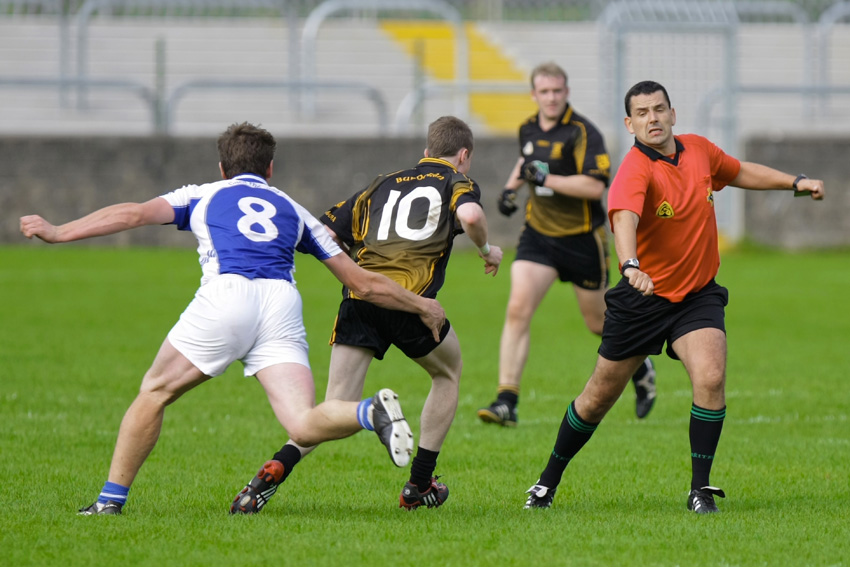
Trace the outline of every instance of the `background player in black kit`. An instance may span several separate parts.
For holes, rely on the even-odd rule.
[[[350,256],[364,269],[383,274],[407,289],[424,297],[435,298],[443,282],[455,235],[465,232],[476,246],[485,264],[485,273],[496,275],[502,258],[501,248],[488,244],[487,220],[480,202],[480,188],[468,175],[472,159],[473,135],[467,124],[458,118],[447,116],[430,123],[424,156],[415,167],[379,176],[368,187],[330,209],[321,219],[337,241],[349,250]],[[392,344],[428,372],[432,380],[432,386],[421,413],[418,449],[411,465],[410,476],[400,495],[400,506],[410,509],[441,506],[448,497],[448,488],[434,476],[438,455],[456,413],[462,362],[458,339],[448,320],[441,330],[439,343],[419,319],[404,312],[374,308],[345,288],[331,340],[332,350],[326,399],[360,400],[368,368],[373,358],[381,359]],[[271,496],[302,456],[313,450],[289,442],[266,464],[251,482],[256,491]],[[235,512],[252,513],[259,509],[244,509]]]
[[[601,337],[605,308],[604,295],[609,283],[609,248],[602,197],[609,180],[610,160],[601,135],[593,123],[576,113],[568,101],[567,75],[559,65],[550,62],[539,65],[531,73],[532,97],[538,105],[538,112],[521,125],[519,130],[520,156],[509,176],[499,201],[499,212],[510,217],[517,209],[517,190],[527,184],[530,190],[525,212],[525,224],[520,237],[515,260],[511,265],[511,288],[501,340],[497,399],[477,414],[484,422],[516,427],[521,377],[529,352],[531,318],[556,279],[572,283],[578,305],[588,329]],[[643,419],[651,410],[655,396],[655,371],[650,360],[646,359],[633,378],[636,394],[636,416]]]

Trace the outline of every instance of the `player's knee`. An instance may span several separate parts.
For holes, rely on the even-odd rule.
[[[579,417],[584,421],[590,423],[599,423],[604,417],[611,405],[605,404],[603,399],[598,396],[583,392],[575,401],[575,407]]]
[[[524,302],[509,301],[506,312],[506,323],[512,325],[527,326],[533,314],[533,310],[527,306]]]
[[[431,376],[432,382],[432,386],[440,389],[441,391],[453,393],[456,398],[459,392],[460,372],[455,373],[440,373]]]
[[[462,375],[463,365],[462,361],[458,359],[458,362],[449,369],[449,376],[459,387],[459,383]]]
[[[694,388],[710,396],[715,397],[724,393],[725,389],[725,374],[718,372],[699,377],[701,378],[694,383]]]
[[[183,392],[175,388],[173,381],[169,380],[164,376],[155,376],[148,373],[143,380],[139,391],[139,395],[152,402],[160,404],[164,406],[171,404],[179,398]]]
[[[291,441],[300,446],[307,447],[312,446],[316,444],[316,440],[305,430],[295,428],[288,431],[287,432]]]
[[[597,384],[592,387],[587,387],[576,400],[577,408],[580,408],[580,414],[582,418],[592,423],[596,423],[600,421],[614,405],[621,395],[623,389],[609,385],[603,385]]]
[[[586,397],[584,406],[588,414],[587,420],[593,422],[599,422],[604,416],[613,406],[620,396],[606,391],[595,393]]]
[[[311,446],[317,443],[315,432],[310,426],[306,417],[289,421],[285,426],[286,431],[291,441],[300,446],[305,447]]]
[[[143,382],[143,384],[139,392],[138,397],[144,399],[149,403],[159,405],[164,407],[174,402],[179,397],[179,393],[171,392],[160,385]]]

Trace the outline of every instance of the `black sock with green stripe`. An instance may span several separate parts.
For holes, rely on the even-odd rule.
[[[561,478],[566,467],[575,454],[581,449],[590,438],[598,425],[587,422],[580,417],[575,409],[575,400],[569,406],[561,424],[554,448],[551,454],[547,465],[540,478],[539,484],[551,488],[556,488],[560,482]]]
[[[726,408],[718,410],[710,410],[698,407],[694,404],[692,405],[689,432],[692,462],[692,474],[691,489],[697,489],[710,485],[709,478],[711,469],[726,413]]]

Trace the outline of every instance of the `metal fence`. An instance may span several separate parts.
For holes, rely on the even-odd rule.
[[[445,0],[467,20],[484,21],[585,21],[597,19],[614,0]],[[217,6],[213,6],[205,0],[166,0],[145,5],[137,0],[115,0],[109,3],[109,14],[115,16],[215,16],[228,17],[272,15],[280,9],[279,4],[285,4],[301,17],[306,17],[325,0],[290,0],[270,1],[265,7],[253,2],[216,2]],[[87,1],[84,0],[0,0],[0,16],[55,14],[75,15]],[[836,0],[777,0],[775,4],[787,4],[802,11],[811,21],[815,21],[834,4]],[[738,0],[706,0],[716,4],[739,5],[752,3]],[[373,11],[364,10],[364,16],[369,16]]]
[[[831,43],[836,22],[850,20],[850,2],[831,0],[292,0],[0,0],[0,17],[23,17],[49,15],[59,21],[58,77],[0,77],[0,86],[58,88],[67,106],[69,92],[75,93],[79,109],[85,105],[87,90],[97,88],[121,89],[136,93],[150,106],[156,132],[168,132],[177,104],[199,81],[172,89],[171,96],[155,84],[142,84],[117,77],[88,77],[87,27],[94,17],[187,19],[204,18],[272,17],[288,21],[287,76],[271,81],[244,81],[238,88],[281,89],[290,93],[292,104],[313,118],[314,82],[320,81],[314,70],[316,30],[323,20],[341,17],[370,19],[397,17],[450,21],[457,38],[454,82],[423,81],[416,91],[409,94],[395,112],[394,131],[402,134],[412,115],[425,100],[449,96],[462,101],[471,93],[486,91],[508,93],[524,89],[524,84],[473,83],[468,78],[467,46],[459,22],[468,17],[488,21],[588,20],[599,24],[600,97],[612,97],[604,104],[605,114],[619,116],[620,95],[634,78],[629,75],[636,59],[653,59],[656,70],[675,64],[684,56],[690,64],[677,75],[685,78],[682,88],[676,88],[679,101],[692,91],[702,98],[691,105],[706,109],[705,125],[710,128],[717,121],[729,149],[737,138],[735,110],[737,99],[750,93],[797,93],[811,111],[828,116],[835,95],[845,96],[841,78],[837,80]],[[736,62],[739,27],[745,23],[784,23],[816,31],[813,41],[802,43],[805,78],[786,78],[784,84],[765,85],[739,84]],[[347,89],[373,102],[384,132],[392,112],[374,84],[324,80],[321,87],[330,90]],[[676,41],[676,53],[664,60],[645,38],[659,32]],[[226,82],[199,79],[206,89],[228,89]],[[724,113],[712,119],[712,108],[720,100]],[[611,145],[620,150],[628,143],[620,138]]]

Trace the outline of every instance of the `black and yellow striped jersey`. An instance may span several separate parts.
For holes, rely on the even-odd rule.
[[[540,127],[537,113],[519,127],[520,152],[526,163],[537,159],[547,163],[551,174],[566,176],[582,174],[596,178],[608,185],[610,173],[610,158],[605,147],[603,137],[593,123],[575,112],[568,104],[564,114],[556,126],[545,132]],[[545,235],[556,237],[588,233],[605,222],[605,212],[601,201],[582,199],[556,193],[550,189],[529,184],[530,194],[526,207],[526,221],[532,228]]]
[[[333,230],[344,244],[348,246],[351,257],[364,269],[384,274],[410,291],[433,299],[444,282],[446,268],[455,235],[464,232],[455,214],[458,205],[468,202],[480,203],[480,189],[472,179],[457,171],[451,163],[441,159],[423,158],[415,167],[379,176],[365,189],[326,211],[321,220]],[[349,290],[344,289],[344,297],[354,297]]]

